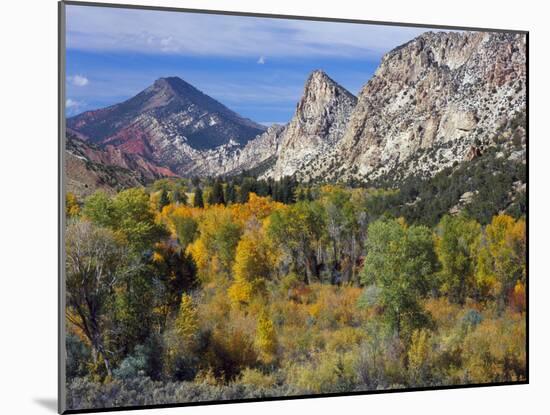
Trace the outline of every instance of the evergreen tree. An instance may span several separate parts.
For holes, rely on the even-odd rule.
[[[239,189],[238,196],[238,202],[241,203],[245,203],[247,202],[249,197],[249,193],[254,190],[253,187],[253,183],[248,179],[250,178],[246,178],[242,183]]]
[[[266,181],[262,180],[261,181],[257,181],[255,187],[255,191],[257,195],[262,196],[264,197],[269,195],[269,187]]]
[[[177,188],[172,191],[170,195],[171,201],[173,203],[187,204],[187,195],[184,190],[182,190]]]
[[[227,184],[225,191],[225,201],[227,204],[234,203],[237,201],[237,196],[236,189],[233,183],[234,182],[231,182]]]
[[[216,180],[213,185],[212,190],[209,195],[208,199],[208,203],[211,205],[220,204],[225,204],[225,200],[224,196],[223,187],[220,181]]]
[[[200,187],[196,187],[193,200],[193,206],[196,207],[203,208],[204,206],[203,195],[202,190]]]
[[[158,204],[159,211],[160,211],[166,206],[170,203],[170,201],[168,197],[168,193],[164,188],[161,192],[161,193]]]

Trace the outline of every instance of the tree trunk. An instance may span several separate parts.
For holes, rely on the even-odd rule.
[[[112,376],[111,366],[104,347],[98,335],[95,335],[92,344],[92,355],[95,367],[98,364],[99,356],[101,356],[106,370],[107,376],[110,377]]]

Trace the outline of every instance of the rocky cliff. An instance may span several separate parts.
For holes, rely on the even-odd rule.
[[[386,54],[375,74],[366,84],[361,91],[343,137],[331,151],[310,162],[308,168],[302,169],[299,174],[302,179],[345,180],[352,178],[368,181],[390,173],[397,179],[413,174],[433,175],[445,167],[470,158],[503,137],[512,136],[510,121],[526,109],[526,40],[524,35],[480,32],[460,33],[428,32]]]
[[[342,138],[352,111],[358,99],[348,91],[326,75],[323,71],[317,70],[312,73],[306,82],[303,95],[297,106],[294,116],[286,127],[281,139],[281,143],[275,164],[265,175],[278,180],[285,176],[292,176],[303,166],[330,150]]]

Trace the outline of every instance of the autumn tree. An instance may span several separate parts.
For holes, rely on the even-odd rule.
[[[233,270],[234,280],[228,291],[228,295],[234,304],[247,304],[255,294],[262,292],[265,288],[265,280],[269,278],[273,267],[273,257],[269,246],[266,242],[260,224],[256,223],[248,226],[253,227],[245,233],[237,245],[235,262],[233,266]]]
[[[172,328],[164,333],[165,371],[171,376],[178,380],[192,380],[195,375],[197,363],[194,358],[198,340],[199,326],[198,313],[191,296],[185,293],[181,298],[180,307]]]
[[[463,216],[452,216],[446,215],[441,220],[436,229],[435,245],[437,254],[441,265],[440,275],[442,285],[441,290],[448,295],[451,301],[461,304],[464,304],[466,297],[474,295],[476,290],[475,276],[476,254],[476,243],[481,233],[481,226],[474,220],[469,219]]]
[[[277,335],[274,325],[268,314],[265,310],[262,310],[258,318],[255,341],[255,344],[259,352],[261,359],[266,363],[271,363],[274,359],[276,355],[278,346]]]
[[[506,214],[501,214],[494,217],[485,230],[484,238],[480,241],[477,265],[477,278],[481,281],[492,281],[498,292],[498,296],[501,303],[506,302],[518,281],[524,284],[526,279],[526,225],[524,219],[515,220]]]
[[[199,237],[188,247],[188,251],[193,257],[198,266],[201,277],[207,280],[219,275],[224,276],[229,276],[235,256],[235,251],[242,232],[241,226],[235,222],[229,209],[220,205],[208,208],[203,214],[199,223]]]
[[[431,340],[429,331],[425,329],[415,329],[412,334],[411,339],[411,343],[407,355],[409,380],[412,386],[419,386],[428,384],[430,375],[433,369],[430,365],[430,358],[432,354],[431,345]]]
[[[71,192],[67,192],[66,197],[66,202],[65,206],[66,210],[66,216],[69,218],[78,216],[80,212],[80,207],[77,198],[75,194]]]
[[[374,284],[380,289],[379,304],[383,309],[386,322],[399,336],[404,330],[408,335],[413,329],[424,327],[428,322],[428,316],[421,306],[420,301],[429,291],[432,286],[433,275],[437,268],[437,260],[434,250],[431,230],[423,226],[408,226],[401,220],[379,220],[369,225],[366,246],[367,253],[361,279],[362,283],[368,285]]]
[[[103,191],[99,190],[94,193],[85,199],[82,211],[83,216],[100,226],[109,227],[113,226],[114,222],[114,209],[112,199]]]
[[[89,221],[80,221],[68,225],[66,233],[66,283],[67,319],[84,333],[90,344],[95,366],[101,360],[104,364],[107,375],[111,376],[112,366],[110,362],[111,352],[107,347],[106,333],[112,322],[109,316],[109,307],[112,300],[112,295],[120,277],[121,269],[124,265],[126,254],[125,250],[111,230],[98,227]]]
[[[191,296],[184,293],[181,298],[180,308],[175,323],[176,332],[184,342],[189,342],[194,341],[197,335],[199,326],[198,325],[198,315]]]
[[[290,259],[290,263],[291,271],[304,274],[304,282],[309,283],[312,278],[319,279],[320,263],[317,252],[323,238],[324,224],[323,208],[316,202],[307,202],[303,201],[290,206],[286,209],[276,210],[270,217],[269,221],[268,234],[276,244],[284,251],[286,251]]]

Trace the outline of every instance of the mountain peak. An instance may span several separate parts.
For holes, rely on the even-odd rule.
[[[343,88],[335,81],[327,75],[324,71],[320,69],[315,69],[317,70],[312,71],[308,77],[306,83],[306,89],[311,86],[318,85],[334,85]]]
[[[149,89],[156,92],[162,91],[160,92],[167,93],[173,96],[186,97],[188,98],[199,95],[203,95],[202,92],[197,89],[182,79],[176,76],[172,76],[168,77],[162,77],[157,79]]]
[[[170,76],[168,77],[163,77],[159,78],[155,81],[153,85],[162,86],[168,86],[173,87],[182,86],[195,88],[181,78],[177,76]]]
[[[303,95],[297,106],[295,115],[288,125],[281,141],[281,148],[279,157],[273,168],[272,176],[276,179],[295,174],[299,167],[337,143],[343,135],[348,120],[357,102],[357,98],[343,87],[333,80],[323,70],[315,70],[309,76],[306,82]]]
[[[310,74],[310,78],[330,79],[330,78],[326,73],[326,72],[321,69],[314,69]]]
[[[122,103],[96,111],[89,111],[68,119],[67,126],[93,142],[103,145],[114,145],[128,152],[138,153],[152,158],[156,162],[181,171],[185,160],[181,154],[189,147],[196,150],[212,149],[234,141],[243,145],[266,130],[265,127],[239,115],[177,76],[158,78],[152,85]],[[160,144],[166,147],[170,144],[172,154],[170,160]]]
[[[357,98],[346,89],[331,78],[321,69],[318,69],[311,72],[305,83],[303,96],[299,103],[297,108],[299,112],[312,105],[316,106],[319,105],[324,106],[333,101],[345,101],[354,106]]]

